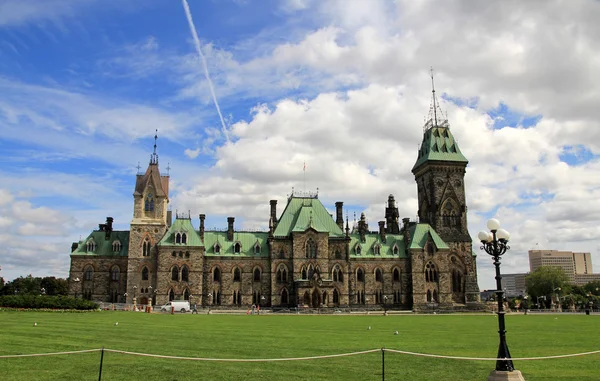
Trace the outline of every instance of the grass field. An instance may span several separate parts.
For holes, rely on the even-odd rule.
[[[92,313],[0,312],[0,355],[68,351],[103,347],[130,351],[177,356],[229,358],[271,358],[315,356],[382,348],[458,356],[495,357],[498,344],[496,316],[433,315],[419,316],[263,316],[177,315],[105,311]],[[356,356],[304,361],[257,363],[207,362],[149,358],[105,352],[102,380],[246,380],[381,380],[381,352]],[[600,350],[600,316],[570,315],[507,315],[508,342],[512,357],[534,357]],[[100,352],[79,354],[43,357],[0,359],[0,380],[98,380]],[[485,380],[496,363],[487,361],[464,361],[445,359],[431,359],[385,352],[385,380]],[[514,362],[527,380],[600,380],[599,354],[564,359]]]

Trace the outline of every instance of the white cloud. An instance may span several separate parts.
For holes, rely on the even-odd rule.
[[[52,132],[54,139],[69,136],[66,146],[86,147],[97,157],[106,145],[87,147],[85,136],[126,137],[131,141],[153,133],[156,126],[174,141],[185,141],[185,156],[214,155],[214,161],[195,168],[180,162],[172,167],[173,209],[207,213],[217,227],[225,225],[225,216],[235,215],[246,226],[267,226],[269,198],[279,199],[280,211],[291,188],[304,189],[302,165],[307,162],[306,189],[320,189],[320,197],[329,209],[337,199],[365,209],[373,227],[382,216],[388,193],[395,193],[402,216],[416,216],[416,187],[411,171],[422,134],[423,117],[427,114],[430,88],[429,67],[435,66],[437,93],[468,102],[471,107],[442,102],[461,149],[470,162],[466,177],[470,229],[474,237],[490,214],[495,214],[512,234],[512,248],[503,261],[504,273],[527,271],[527,250],[533,247],[591,251],[599,272],[600,206],[596,201],[600,187],[600,161],[595,157],[577,166],[564,163],[560,157],[573,146],[600,154],[600,113],[597,104],[600,75],[596,69],[600,61],[600,3],[591,1],[485,1],[373,1],[288,1],[282,5],[289,27],[275,33],[264,33],[227,45],[218,40],[202,45],[223,108],[257,103],[247,120],[231,120],[232,143],[222,145],[216,123],[200,132],[192,130],[212,110],[208,88],[192,54],[169,51],[167,43],[150,38],[116,52],[114,57],[98,64],[106,74],[129,80],[139,80],[160,73],[180,87],[164,100],[172,109],[90,95],[0,81],[0,90],[10,97],[0,102],[0,113],[8,138],[19,139],[17,126],[25,120],[38,127],[29,138],[40,144]],[[487,113],[502,103],[512,112],[543,117],[534,127],[495,128],[511,121],[506,114],[492,119]],[[481,288],[494,288],[491,259],[476,248]],[[179,102],[201,99],[200,117],[178,109]],[[289,26],[304,19],[311,19],[310,31]],[[125,148],[109,144],[115,157]],[[71,154],[82,155],[81,148]]]
[[[188,148],[184,150],[184,154],[191,159],[195,159],[200,153],[200,148],[197,148],[193,150]]]

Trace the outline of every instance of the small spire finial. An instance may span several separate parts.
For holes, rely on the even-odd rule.
[[[139,160],[136,169],[137,167],[137,175],[141,174],[140,173],[141,165],[140,167],[140,163]]]
[[[156,152],[157,148],[157,138],[158,140],[157,131],[158,131],[156,128],[154,138],[155,140],[153,148],[154,148],[153,153],[151,156],[150,164],[158,164],[158,156]]]
[[[434,118],[433,123],[436,128],[437,126],[437,111],[436,100],[434,82],[434,76],[433,71],[434,73],[433,67],[430,67],[430,71],[432,84],[432,92],[433,104]]]
[[[166,168],[167,170],[167,175],[168,177],[170,172],[171,166],[170,168],[170,163],[168,163]]]

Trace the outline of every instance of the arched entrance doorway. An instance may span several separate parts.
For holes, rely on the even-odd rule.
[[[308,291],[307,290],[304,294],[303,299],[303,304],[307,306],[310,306],[310,296]]]
[[[316,289],[315,289],[312,294],[312,307],[314,308],[318,308],[320,305],[320,294],[318,290]]]
[[[139,300],[139,304],[142,305],[147,305],[148,303],[148,298],[144,296],[145,297],[140,297]]]

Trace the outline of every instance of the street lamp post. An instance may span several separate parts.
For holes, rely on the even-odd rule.
[[[556,310],[561,313],[562,309],[560,301],[560,291],[563,289],[560,287],[553,288],[553,290],[554,294],[555,292],[557,305]],[[554,301],[551,303],[554,304]],[[553,297],[552,299],[554,299]]]
[[[384,297],[383,295],[384,307],[384,314],[387,315],[387,303],[388,297],[386,294]]]
[[[153,303],[152,298],[152,294],[153,288],[154,287],[150,286],[147,288],[149,289],[148,296],[148,305],[151,309]]]
[[[136,295],[137,287],[135,284],[133,287],[133,309],[135,312],[137,307],[136,300]]]
[[[75,297],[77,300],[78,294],[78,292],[80,280],[77,276],[73,281],[75,282]]]
[[[498,307],[499,345],[495,370],[490,375],[488,380],[493,380],[497,379],[498,372],[510,372],[509,379],[524,380],[520,372],[514,369],[514,367],[506,340],[504,301],[501,279],[500,266],[500,257],[510,249],[508,242],[510,235],[506,230],[500,228],[499,220],[491,219],[487,223],[487,227],[491,232],[482,231],[477,235],[482,244],[481,249],[493,257],[495,268],[496,290]]]

